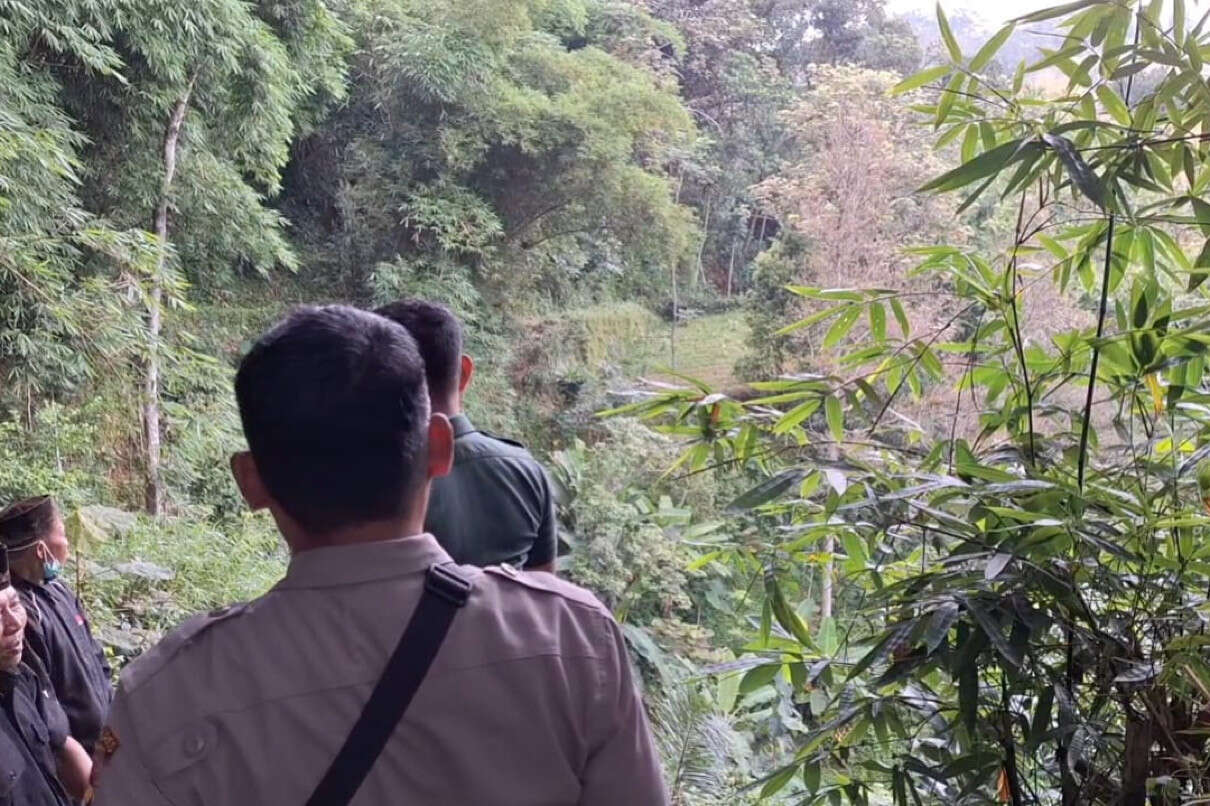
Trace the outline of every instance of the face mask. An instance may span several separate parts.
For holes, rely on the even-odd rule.
[[[48,550],[49,559],[43,561],[43,576],[45,582],[49,582],[59,577],[63,569],[63,564],[54,557]]]

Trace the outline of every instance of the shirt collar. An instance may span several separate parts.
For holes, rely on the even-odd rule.
[[[426,569],[434,563],[450,563],[452,559],[431,534],[424,533],[391,540],[345,546],[336,546],[313,549],[295,555],[291,558],[285,577],[274,587],[284,589],[326,587],[358,583],[414,574]]]
[[[460,413],[451,417],[450,420],[454,433],[456,439],[478,430],[475,428],[467,415],[463,413]]]

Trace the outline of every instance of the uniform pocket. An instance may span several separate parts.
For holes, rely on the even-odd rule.
[[[26,756],[6,730],[0,730],[0,805],[9,803],[17,784],[27,767]]]

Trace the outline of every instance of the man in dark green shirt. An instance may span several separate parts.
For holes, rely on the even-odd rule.
[[[519,568],[554,572],[556,563],[557,533],[554,489],[544,469],[521,444],[477,429],[462,411],[463,399],[473,374],[473,360],[463,352],[461,325],[446,307],[421,300],[402,300],[377,309],[377,313],[407,328],[417,343],[424,360],[432,410],[449,416],[455,431],[454,465],[448,476],[433,480],[425,526],[426,530],[434,535],[456,562],[482,566],[508,563]]]

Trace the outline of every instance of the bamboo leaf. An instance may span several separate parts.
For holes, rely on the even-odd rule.
[[[932,191],[943,192],[955,190],[998,173],[1019,159],[1025,139],[1016,139],[1003,144],[972,159],[932,180],[921,187],[920,191]]]
[[[1047,133],[1042,135],[1043,140],[1056,151],[1074,185],[1088,198],[1100,207],[1104,208],[1104,190],[1101,183],[1070,140],[1062,136]]]
[[[837,442],[843,441],[844,433],[843,413],[840,401],[837,397],[830,395],[825,399],[825,413],[828,426],[832,438]]]
[[[960,63],[963,57],[960,47],[954,35],[940,2],[936,4],[936,13],[941,36],[946,46],[952,60],[956,63]]]
[[[1023,659],[1019,650],[1008,642],[995,618],[980,604],[970,599],[966,599],[965,603],[968,610],[998,653],[1014,668],[1020,668]]]
[[[774,434],[784,434],[790,432],[817,411],[821,405],[818,397],[802,403],[789,411],[778,420],[773,429]]]
[[[896,84],[890,91],[892,96],[902,95],[922,87],[949,74],[953,68],[948,65],[939,65],[918,72]]]
[[[887,334],[885,309],[881,303],[875,302],[870,304],[868,313],[870,322],[871,334],[876,342],[885,342]]]
[[[999,30],[977,53],[970,63],[970,71],[977,72],[987,65],[1010,37],[1015,29],[1015,24],[1010,22]]]
[[[822,345],[825,349],[829,349],[837,345],[849,332],[861,314],[861,306],[854,304],[848,307],[829,328]]]
[[[911,331],[910,322],[900,300],[893,297],[889,301],[893,313],[900,328],[903,338],[909,338]]]
[[[1013,22],[1039,22],[1067,15],[1088,7],[1101,4],[1104,0],[1075,0],[1077,1],[1043,9],[1014,19]]]
[[[800,482],[805,474],[804,470],[800,468],[790,468],[770,477],[741,495],[729,504],[727,508],[731,512],[753,509],[778,497]]]
[[[775,576],[769,576],[766,581],[766,594],[770,600],[773,614],[779,624],[803,646],[812,650],[816,648],[814,642],[806,625],[796,611],[789,604]]]
[[[762,788],[760,794],[761,799],[767,798],[781,791],[790,781],[798,770],[798,765],[795,763],[784,768],[776,773],[768,779]]]
[[[934,612],[924,635],[924,642],[928,653],[932,653],[945,641],[952,626],[958,617],[960,610],[959,605],[955,602],[951,601],[943,604]]]
[[[1004,569],[1012,559],[1012,555],[1007,553],[997,553],[990,558],[985,568],[985,579],[989,581],[994,580]]]
[[[804,785],[809,793],[813,795],[818,793],[820,787],[822,774],[821,763],[817,760],[813,760],[805,764],[803,768]]]
[[[1102,84],[1096,88],[1097,97],[1108,112],[1117,122],[1124,126],[1130,126],[1132,122],[1132,117],[1128,106],[1112,87],[1107,84]]]

